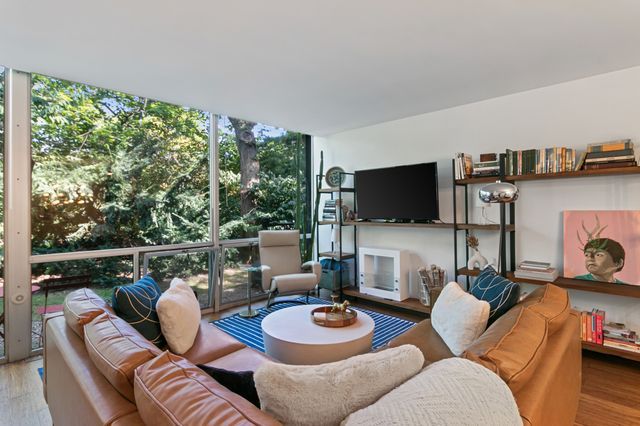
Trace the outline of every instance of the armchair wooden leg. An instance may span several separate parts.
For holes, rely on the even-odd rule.
[[[309,304],[309,301],[310,291],[307,291],[306,296],[306,304]]]

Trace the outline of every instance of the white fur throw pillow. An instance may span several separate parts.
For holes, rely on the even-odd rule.
[[[429,365],[421,372],[371,405],[350,415],[341,425],[346,426],[376,426],[399,425],[407,426],[446,425],[473,425],[510,426],[523,424],[517,406],[509,387],[499,376],[479,364],[461,358],[449,358]]]
[[[473,295],[465,292],[456,282],[451,282],[444,287],[431,312],[431,323],[433,328],[440,336],[454,355],[459,356],[485,331],[490,311],[489,302],[477,300]]]
[[[259,367],[254,374],[255,383],[262,409],[286,425],[337,425],[349,414],[369,405],[420,371],[424,358],[421,351],[413,345],[405,345],[378,352],[355,356],[342,361],[318,365],[288,365],[268,362]]]
[[[170,284],[170,288],[165,291],[160,297],[157,303],[156,308],[160,323],[162,332],[171,351],[176,354],[182,354],[188,351],[193,344],[197,335],[201,318],[201,313],[199,303],[192,289],[185,282],[178,278],[174,278]]]

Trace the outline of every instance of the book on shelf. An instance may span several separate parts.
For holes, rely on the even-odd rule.
[[[600,152],[615,151],[629,149],[633,149],[633,142],[629,139],[620,139],[606,142],[596,143],[592,143],[587,145],[587,153]]]
[[[603,346],[612,348],[617,349],[640,353],[640,344],[628,342],[620,341],[616,339],[604,338]]]
[[[518,264],[518,267],[521,268],[540,269],[543,270],[549,269],[552,265],[548,262],[536,261],[528,260],[524,260]]]
[[[480,154],[480,162],[498,161],[498,154],[496,153],[484,153]]]
[[[499,168],[499,161],[495,160],[496,161],[482,161],[473,163],[473,168],[475,172],[476,169],[487,168]]]
[[[625,161],[623,162],[617,162],[597,163],[585,164],[584,170],[589,170],[606,169],[613,168],[634,167],[638,166],[636,161]]]
[[[587,155],[585,162],[586,166],[587,164],[594,163],[621,162],[634,161],[636,156],[632,153],[631,155],[627,155],[611,157],[605,157],[591,158]]]
[[[584,341],[597,344],[603,344],[604,340],[603,325],[605,321],[606,312],[602,310],[594,308],[591,312],[587,311],[581,311],[581,339]]]
[[[603,325],[603,332],[605,337],[613,339],[624,340],[631,342],[636,342],[640,343],[640,338],[636,332],[627,328],[624,323],[619,323],[609,322]]]
[[[581,170],[585,162],[586,158],[587,152],[583,152],[580,156],[578,161],[574,169],[574,171],[578,171]]]
[[[623,156],[634,155],[634,148],[629,148],[627,149],[611,151],[591,152],[585,153],[587,159],[601,158],[606,157],[616,157]]]
[[[517,268],[513,275],[517,278],[526,279],[530,279],[544,281],[555,281],[559,274],[558,270],[555,268],[549,268],[545,270]]]
[[[576,162],[576,149],[560,147],[553,148],[533,149],[515,151],[508,149],[506,151],[506,175],[522,175],[533,174],[556,173],[574,170]]]
[[[473,172],[473,166],[472,155],[460,152],[455,154],[454,162],[455,166],[455,171],[456,179],[464,179],[472,176]]]

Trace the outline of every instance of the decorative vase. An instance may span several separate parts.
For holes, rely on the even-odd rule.
[[[472,248],[474,254],[469,260],[467,264],[467,268],[471,270],[472,269],[483,269],[488,263],[487,259],[480,253],[478,249],[474,248]]]

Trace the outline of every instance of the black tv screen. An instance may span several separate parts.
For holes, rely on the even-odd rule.
[[[358,219],[370,220],[375,219],[409,221],[426,221],[439,219],[437,163],[425,163],[385,168],[355,171],[356,198]]]

